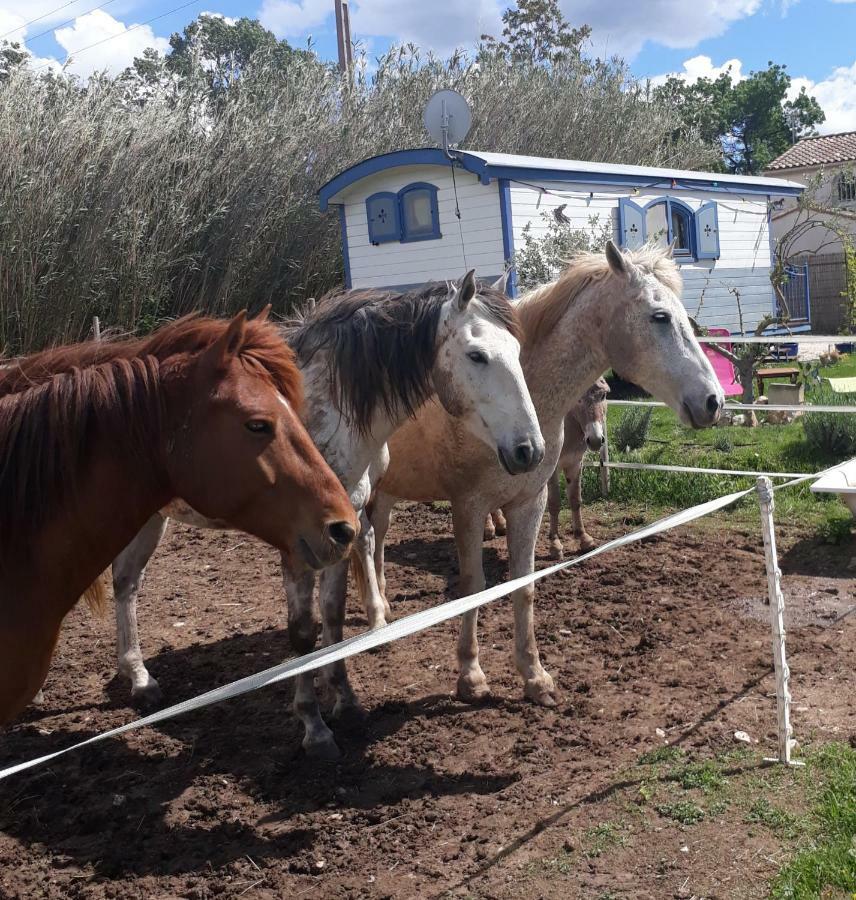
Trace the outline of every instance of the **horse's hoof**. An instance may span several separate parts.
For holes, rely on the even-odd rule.
[[[383,598],[384,609],[384,613],[387,618],[392,618],[393,613],[392,608],[389,602],[385,596]]]
[[[505,522],[495,524],[495,534],[500,537],[505,536],[507,532],[507,527]]]
[[[304,751],[307,757],[318,762],[334,762],[339,760],[342,756],[341,752],[332,736],[328,738],[320,739],[309,741],[304,737],[303,745]]]
[[[31,705],[38,707],[40,707],[44,705],[46,701],[45,700],[44,691],[40,689],[31,702]]]
[[[554,561],[564,561],[564,556],[563,545],[558,541],[550,543],[549,558]]]
[[[369,630],[376,630],[385,627],[388,623],[384,615],[379,615],[369,619]]]
[[[146,685],[133,687],[131,693],[132,702],[137,706],[145,708],[151,708],[159,706],[163,700],[163,694],[158,683],[154,678],[150,678]]]
[[[541,706],[548,707],[555,707],[557,703],[552,687],[548,689],[543,682],[528,682],[524,688],[524,696],[531,701]]]
[[[586,552],[596,548],[598,544],[591,536],[585,533],[579,537],[579,544],[580,550]]]
[[[494,540],[497,534],[498,534],[498,530],[494,529],[489,529],[485,528],[483,535],[483,541],[488,542]]]
[[[459,678],[457,684],[456,697],[463,702],[470,703],[480,703],[485,701],[490,698],[491,692],[486,680],[473,682],[466,679]]]

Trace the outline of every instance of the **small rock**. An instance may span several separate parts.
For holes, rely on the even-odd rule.
[[[655,733],[658,737],[662,738],[666,738],[666,733],[662,728],[658,727],[655,729]]]
[[[752,743],[752,739],[746,732],[742,731],[734,731],[734,739],[739,742],[750,744]]]
[[[313,865],[315,869],[319,871],[325,868],[326,864],[326,860],[320,859],[315,861]]]
[[[689,853],[689,848],[686,844],[680,848],[680,852],[685,853]]]

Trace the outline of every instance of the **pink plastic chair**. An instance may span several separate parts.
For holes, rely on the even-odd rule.
[[[715,351],[710,344],[703,344],[704,350],[710,361],[724,392],[726,397],[742,395],[742,388],[737,381],[733,365],[730,361]],[[723,328],[708,328],[710,336],[729,336],[730,332]],[[729,343],[720,345],[726,349],[731,350],[733,346]]]

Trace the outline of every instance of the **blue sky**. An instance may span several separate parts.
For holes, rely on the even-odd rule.
[[[786,64],[797,88],[804,85],[817,96],[829,116],[824,131],[856,130],[856,0],[612,0],[559,0],[564,13],[573,24],[589,23],[593,28],[593,52],[623,54],[637,76],[660,79],[669,73],[681,73],[687,78],[714,75],[728,62],[738,77],[773,60]],[[147,45],[164,50],[169,33],[180,29],[201,11],[260,18],[266,26],[295,44],[303,45],[311,34],[319,54],[330,59],[336,54],[331,0],[193,0],[182,9],[172,12],[183,0],[47,0],[0,0],[0,35],[24,39],[40,66],[55,65],[72,55],[71,69],[84,77],[96,69],[119,70]],[[374,55],[395,41],[411,41],[445,54],[456,46],[471,46],[482,32],[499,33],[504,0],[351,0],[352,34]]]

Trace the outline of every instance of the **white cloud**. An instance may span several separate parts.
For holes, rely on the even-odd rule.
[[[733,82],[743,81],[745,77],[742,72],[742,61],[736,58],[728,59],[719,66],[714,65],[711,57],[704,55],[699,55],[683,61],[683,71],[667,73],[655,76],[650,79],[653,86],[659,86],[665,83],[668,78],[677,77],[690,84],[695,82],[702,78],[707,78],[714,80],[723,73],[730,71]]]
[[[71,26],[57,29],[54,34],[56,40],[65,51],[70,60],[66,67],[67,71],[85,77],[96,71],[106,71],[115,75],[132,63],[135,56],[140,56],[146,48],[153,48],[163,53],[169,49],[168,39],[156,36],[150,26],[125,25],[102,10],[97,10],[77,18]]]
[[[831,133],[856,130],[856,60],[852,65],[835,68],[828,77],[816,83],[806,78],[793,78],[788,98],[795,97],[803,86],[810,95],[815,96],[826,114],[826,121],[818,127],[819,133]]]
[[[264,0],[258,14],[259,19],[264,26],[275,33],[278,37],[293,38],[300,37],[324,24],[328,17],[332,16],[332,4],[327,0]]]
[[[697,0],[689,4],[684,0],[559,0],[564,17],[574,26],[592,25],[594,50],[600,55],[620,54],[632,60],[646,42],[655,42],[672,48],[689,48],[705,39],[721,35],[736,21],[756,14],[764,0]],[[435,0],[431,2],[412,2],[408,0],[353,0],[350,6],[353,38],[383,37],[398,42],[412,41],[422,47],[446,54],[457,47],[472,47],[483,33],[502,34],[501,15],[510,0]],[[263,0],[259,16],[263,24],[280,36],[298,37],[327,23],[332,14],[330,0]]]

